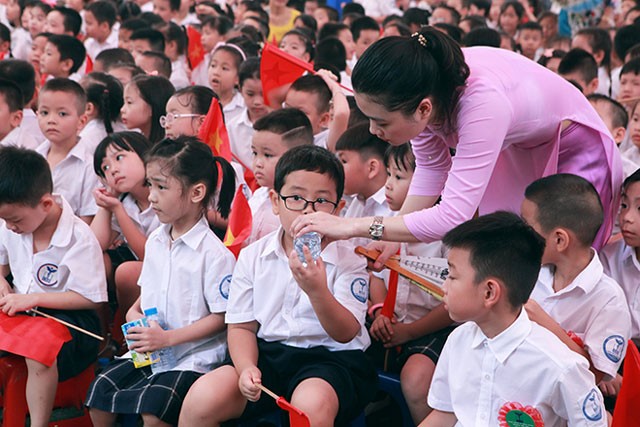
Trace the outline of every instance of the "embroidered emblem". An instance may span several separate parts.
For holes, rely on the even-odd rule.
[[[498,416],[499,426],[502,427],[543,427],[544,423],[540,412],[535,408],[531,406],[524,406],[517,402],[507,402],[500,408]]]
[[[58,269],[58,265],[47,263],[42,265],[38,268],[36,276],[39,283],[46,287],[50,287],[55,286],[58,282],[58,274],[57,276]]]
[[[624,347],[625,342],[623,337],[619,335],[612,335],[605,340],[603,346],[603,350],[606,357],[614,363],[618,363],[622,359]]]
[[[584,401],[582,407],[583,413],[586,418],[591,421],[597,421],[602,419],[602,405],[600,397],[598,392],[594,389],[592,389],[587,396]]]
[[[225,300],[228,300],[229,294],[230,283],[231,281],[232,275],[226,275],[222,280],[219,286],[219,291],[222,296]]]
[[[366,303],[368,296],[368,285],[366,280],[362,278],[356,278],[351,284],[351,292],[354,297],[357,300],[362,303]]]

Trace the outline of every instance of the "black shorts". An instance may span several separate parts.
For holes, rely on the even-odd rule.
[[[275,342],[267,342],[258,338],[258,367],[262,373],[262,384],[280,396],[284,396],[289,402],[296,387],[303,381],[309,378],[321,378],[330,384],[336,392],[340,405],[335,425],[346,425],[360,414],[364,408],[375,396],[377,389],[377,374],[373,366],[361,350],[331,351],[323,347],[305,348],[294,347]],[[249,402],[241,418],[249,418],[270,412],[277,408],[274,399],[262,392],[259,402]]]

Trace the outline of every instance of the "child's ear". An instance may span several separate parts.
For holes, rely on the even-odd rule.
[[[85,112],[83,114],[79,115],[77,132],[79,133],[85,126],[88,120],[88,115],[87,117],[86,109]]]
[[[605,54],[604,50],[597,50],[592,53],[592,55],[594,58],[597,64],[601,64],[601,63],[604,58]]]
[[[613,133],[614,140],[617,145],[620,145],[621,143],[624,139],[626,132],[626,131],[625,127],[620,127],[613,129],[612,135]]]
[[[321,114],[320,117],[320,127],[321,127],[325,129],[329,127],[329,125],[331,117],[331,112],[329,111],[326,112]]]
[[[340,215],[340,213],[344,207],[345,207],[346,203],[344,199],[342,199],[338,201],[338,205],[333,213],[333,215],[338,216]]]
[[[73,60],[69,58],[60,61],[60,66],[62,70],[63,70],[65,74],[69,74],[70,76],[71,72],[70,71],[73,66]]]
[[[378,159],[374,157],[373,157],[367,160],[368,177],[369,180],[374,179],[376,178],[381,171],[382,170],[384,170],[386,176],[386,168],[384,168],[383,162]]]
[[[274,215],[278,216],[279,214],[280,207],[278,202],[279,200],[279,196],[277,192],[273,189],[269,189],[269,197],[271,201],[272,207],[272,211]]]
[[[23,118],[23,110],[21,109],[10,114],[10,125],[12,129],[16,128],[16,127],[20,126],[21,123]]]
[[[190,201],[195,204],[200,204],[206,195],[207,190],[206,186],[202,183],[195,183],[197,184],[193,185],[190,191]]]
[[[493,277],[489,277],[482,282],[483,300],[485,307],[490,308],[497,304],[503,296],[504,291],[502,283]],[[506,293],[504,296],[506,297]]]
[[[415,113],[420,121],[428,120],[433,110],[433,105],[431,99],[427,97],[420,101]]]
[[[588,83],[589,94],[590,93],[594,93],[597,89],[599,84],[599,80],[597,77]]]
[[[88,116],[92,116],[96,109],[95,105],[91,102],[88,102],[87,101],[85,114]]]
[[[565,229],[559,228],[554,229],[551,234],[552,244],[554,245],[556,252],[562,252],[566,250],[571,243],[571,239],[575,237],[571,235]]]

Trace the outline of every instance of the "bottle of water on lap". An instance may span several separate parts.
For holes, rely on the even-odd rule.
[[[159,356],[159,361],[151,365],[152,372],[155,374],[168,371],[172,369],[177,365],[177,361],[175,355],[173,347],[165,347],[154,352]],[[166,323],[156,307],[153,307],[143,311],[149,322],[154,321],[158,322],[158,323],[162,329],[167,330],[168,328]]]

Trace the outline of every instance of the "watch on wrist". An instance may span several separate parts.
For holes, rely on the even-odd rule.
[[[382,238],[384,230],[383,217],[379,216],[375,216],[373,222],[369,228],[369,234],[371,238],[372,239],[378,241]]]

